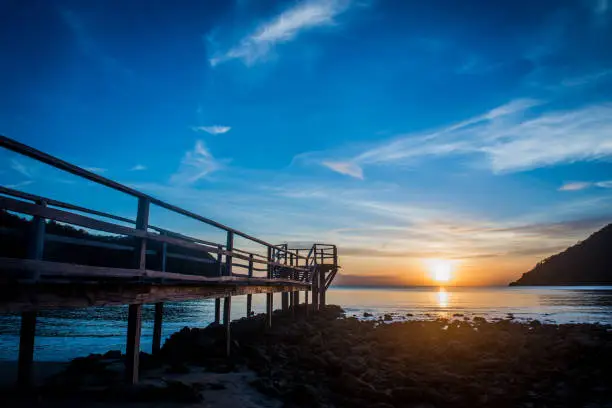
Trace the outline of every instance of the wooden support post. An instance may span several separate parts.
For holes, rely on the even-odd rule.
[[[25,388],[31,387],[34,352],[36,317],[36,311],[30,311],[21,313],[21,321],[17,381],[19,388]],[[34,216],[32,221],[31,228],[27,250],[27,254],[29,259],[39,260],[43,259],[45,236],[45,228],[46,224],[45,219],[39,216]],[[38,281],[40,276],[39,271],[35,271],[31,277],[34,282]],[[42,206],[47,206],[46,200],[40,200],[35,203]]]
[[[139,373],[139,363],[140,343],[142,319],[142,305],[138,304],[131,304],[128,308],[128,321],[127,334],[126,357],[126,382],[131,385],[138,383]],[[145,197],[139,197],[138,202],[138,209],[136,221],[136,229],[146,232],[148,228],[149,216],[150,200]],[[146,270],[146,258],[147,238],[141,238],[137,240],[134,264],[136,269]]]
[[[293,291],[292,291],[288,293],[289,297],[291,317],[295,320],[296,314],[295,293],[294,291]]]
[[[231,296],[227,296],[229,297],[225,297],[224,304],[223,322],[225,329],[226,351],[226,357],[230,357],[231,343],[231,300],[232,300]]]
[[[226,250],[230,252],[234,250],[233,249],[234,234],[232,231],[228,231],[227,234],[227,239]],[[232,256],[228,254],[227,256],[226,254],[226,276],[232,276]]]
[[[326,297],[325,299],[326,291],[325,274],[323,270],[320,271],[319,272],[319,288],[319,309],[321,309],[325,307],[326,303]]]
[[[282,292],[281,297],[282,309],[284,312],[288,311],[290,306],[289,303],[289,293],[287,292]]]
[[[140,348],[141,326],[141,319],[142,305],[138,304],[130,304],[128,310],[127,346],[126,349],[126,379],[127,383],[132,385],[138,383],[139,369],[139,356]]]
[[[307,289],[304,294],[305,300],[305,316],[308,316],[309,312],[309,292]]]
[[[266,296],[266,328],[270,329],[272,326],[273,303],[273,294],[271,293],[267,293]]]
[[[159,302],[155,304],[154,325],[153,329],[152,350],[152,354],[157,354],[161,349],[162,326],[163,314],[163,308],[164,302]]]
[[[29,311],[21,313],[21,320],[18,367],[18,377],[17,381],[19,387],[24,389],[31,386],[34,349],[34,345],[36,321],[36,311]]]
[[[251,316],[252,312],[252,294],[247,294],[247,302],[246,306],[247,310],[247,318]]]
[[[295,299],[294,304],[295,308],[299,308],[298,307],[300,303],[300,293],[299,291],[295,291],[294,293]]]
[[[319,291],[318,287],[319,281],[319,276],[318,278],[319,273],[318,268],[313,271],[313,275],[311,284],[312,288],[312,308],[314,312],[318,311],[319,309]]]
[[[214,321],[216,324],[220,324],[220,304],[221,300],[220,298],[216,298],[215,301],[215,308]]]
[[[253,254],[250,254],[249,257],[248,272],[248,276],[250,279],[253,275],[253,262],[254,264]]]

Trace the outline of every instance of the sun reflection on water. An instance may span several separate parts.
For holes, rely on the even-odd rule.
[[[437,299],[439,307],[445,308],[448,307],[449,303],[449,298],[450,298],[449,294],[444,287],[440,287],[438,292],[437,293]]]

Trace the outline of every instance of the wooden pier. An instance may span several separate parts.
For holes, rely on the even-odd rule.
[[[230,350],[232,296],[247,295],[245,316],[251,316],[253,294],[266,294],[266,327],[272,326],[273,293],[282,292],[282,310],[296,310],[303,292],[307,311],[315,312],[325,304],[325,293],[338,271],[338,253],[335,245],[317,243],[304,247],[292,247],[287,244],[276,245],[165,202],[8,138],[0,135],[0,146],[24,156],[133,197],[137,200],[136,217],[132,219],[0,186],[0,312],[21,312],[18,383],[22,387],[30,386],[34,349],[37,311],[46,309],[117,305],[128,305],[126,352],[126,381],[132,384],[138,381],[142,304],[155,304],[152,353],[160,351],[164,302],[215,298],[215,322],[225,325],[227,354]],[[208,241],[152,225],[149,220],[150,210],[155,206],[224,231],[225,239],[222,243]],[[245,243],[242,249],[234,245],[238,236]],[[87,232],[71,228],[66,225],[86,228]]]

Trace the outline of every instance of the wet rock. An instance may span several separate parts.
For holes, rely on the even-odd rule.
[[[393,319],[392,315],[390,314],[384,314],[383,320],[386,321],[392,321]]]
[[[364,312],[363,317],[368,318],[368,317],[372,317],[374,315],[370,314],[372,313]]]
[[[105,359],[120,359],[122,358],[122,354],[120,350],[111,350],[107,352],[102,356]]]

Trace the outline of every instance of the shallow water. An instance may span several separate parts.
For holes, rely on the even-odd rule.
[[[345,287],[329,289],[327,297],[328,303],[341,305],[349,316],[354,314],[360,317],[366,312],[373,314],[375,319],[389,312],[397,319],[433,319],[439,317],[451,317],[455,314],[492,318],[506,318],[510,312],[518,320],[536,319],[550,323],[593,323],[612,324],[612,287],[498,287],[476,288],[408,288],[370,289]],[[100,307],[96,308],[40,312],[37,324],[37,334],[35,348],[35,359],[41,361],[62,361],[92,353],[103,353],[112,349],[125,350],[127,307]],[[163,337],[167,337],[184,326],[203,327],[212,321],[214,313],[214,300],[167,303],[164,308]],[[19,315],[0,315],[0,360],[15,360],[18,352]],[[143,323],[141,345],[142,350],[150,353],[152,336],[153,307],[147,304],[143,311]],[[232,302],[232,319],[243,317],[246,309],[246,296],[236,296]],[[256,313],[263,313],[265,309],[265,295],[253,295],[253,308]],[[275,308],[280,304],[280,294],[274,294]]]

